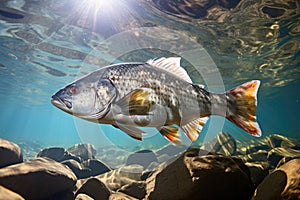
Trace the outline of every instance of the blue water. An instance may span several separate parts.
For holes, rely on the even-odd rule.
[[[300,128],[299,124],[300,114],[300,42],[299,1],[290,1],[284,6],[277,2],[269,3],[259,2],[249,5],[247,0],[241,1],[230,8],[216,2],[215,12],[212,6],[206,6],[207,13],[196,14],[191,11],[169,6],[159,1],[129,1],[124,0],[104,1],[98,0],[72,1],[44,0],[40,1],[20,0],[2,0],[0,6],[0,137],[19,143],[25,141],[35,142],[44,146],[59,146],[68,147],[78,143],[91,143],[99,147],[112,146],[133,151],[147,148],[156,149],[168,144],[168,141],[151,129],[148,129],[143,142],[134,140],[124,133],[109,125],[100,125],[78,119],[54,107],[50,101],[52,94],[65,85],[85,74],[111,63],[134,61],[145,61],[152,58],[177,54],[184,58],[183,64],[194,81],[205,85],[208,90],[218,92],[232,88],[252,79],[259,79],[262,83],[258,95],[257,119],[263,131],[263,137],[275,133],[300,140]],[[213,116],[206,125],[197,142],[211,139],[221,131],[227,131],[237,139],[246,140],[254,138],[222,118]],[[275,9],[267,10],[271,5]],[[189,144],[187,139],[183,138],[185,143]]]

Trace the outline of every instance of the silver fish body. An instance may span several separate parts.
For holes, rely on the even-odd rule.
[[[184,69],[180,65],[180,58],[161,58],[157,60],[151,60],[145,63],[127,63],[108,66],[91,73],[84,77],[68,85],[52,96],[52,103],[56,106],[64,111],[81,118],[98,123],[111,124],[125,132],[133,138],[141,140],[143,131],[137,127],[154,127],[169,140],[175,143],[180,143],[180,136],[178,131],[179,126],[183,131],[192,141],[196,140],[203,126],[210,115],[218,115],[226,117],[234,123],[252,135],[259,136],[261,132],[257,123],[255,115],[256,105],[256,93],[259,85],[259,81],[252,81],[223,94],[217,94],[206,91],[201,85],[193,84],[190,78]]]

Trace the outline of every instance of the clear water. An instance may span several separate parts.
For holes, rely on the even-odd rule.
[[[144,149],[157,149],[170,143],[150,128],[143,142],[134,140],[122,132],[109,125],[100,125],[78,119],[55,108],[50,101],[51,95],[63,86],[85,74],[111,63],[134,61],[145,61],[151,58],[172,55],[180,55],[183,59],[183,65],[191,76],[194,82],[204,84],[208,90],[217,92],[226,90],[253,79],[258,79],[262,81],[258,96],[257,118],[261,126],[264,136],[276,133],[300,140],[300,128],[299,124],[300,114],[300,28],[299,1],[286,0],[262,1],[243,0],[239,1],[213,1],[113,0],[108,1],[100,0],[1,0],[0,6],[0,137],[19,143],[26,142],[33,145],[69,147],[77,143],[91,143],[98,147],[116,147],[129,152]],[[221,131],[227,131],[240,140],[254,139],[233,125],[220,117],[214,117],[208,122],[197,143],[213,137]]]

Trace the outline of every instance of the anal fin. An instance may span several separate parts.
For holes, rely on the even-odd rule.
[[[182,126],[181,127],[181,128],[190,140],[194,142],[195,141],[196,141],[203,127],[209,118],[210,117],[203,117],[192,121]]]
[[[172,125],[168,126],[164,126],[160,128],[162,129],[158,129],[161,134],[170,141],[176,144],[181,144],[181,141],[179,132],[178,128]]]

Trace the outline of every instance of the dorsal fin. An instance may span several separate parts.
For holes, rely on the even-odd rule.
[[[151,59],[146,62],[148,64],[152,66],[168,72],[190,83],[192,83],[192,81],[191,79],[185,70],[185,69],[180,66],[180,57],[171,57],[167,58],[163,57],[162,58],[156,59]]]

